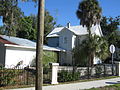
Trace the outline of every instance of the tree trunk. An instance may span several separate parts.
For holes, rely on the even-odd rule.
[[[43,43],[44,29],[44,0],[39,0],[38,5],[38,24],[37,29],[38,27],[37,35],[37,39],[36,54],[36,83],[35,90],[42,90],[43,80],[43,67],[42,63],[43,51]]]
[[[91,47],[88,48],[88,54],[90,55],[88,56],[88,79],[90,78],[90,66],[91,66],[91,50],[90,50]],[[90,30],[90,27],[87,27],[88,33],[89,36],[88,36],[88,39],[89,39],[89,44],[91,43],[91,30]],[[90,45],[89,45],[90,46]]]

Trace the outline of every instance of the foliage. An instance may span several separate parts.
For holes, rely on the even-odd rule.
[[[93,61],[94,56],[97,57],[98,57],[102,60],[105,60],[109,55],[108,48],[108,44],[106,40],[102,37],[100,37],[96,35],[95,35],[91,37],[91,42],[87,41],[90,39],[86,39],[82,42],[83,43],[79,45],[73,49],[73,55],[75,59],[75,64],[82,66],[87,66],[86,63],[87,65],[89,53],[88,48],[91,50],[91,54],[92,54],[91,58]],[[91,63],[93,63],[92,61]]]
[[[17,32],[17,37],[24,38],[31,40],[36,40],[36,27],[35,29],[33,18],[35,17],[30,16],[26,16],[22,18],[21,18],[19,22],[19,29],[15,32]]]
[[[80,2],[78,9],[76,13],[78,18],[81,19],[80,22],[80,24],[84,26],[85,25],[87,27],[92,27],[93,23],[94,25],[99,24],[101,16],[101,13],[102,9],[101,9],[97,0],[82,0],[82,2]]]
[[[57,60],[58,57],[56,52],[46,51],[44,51],[43,54],[43,66],[44,68],[48,68],[49,67],[49,63],[53,63],[58,61]],[[35,63],[35,59],[34,59],[31,64],[31,66],[35,67],[36,66]]]
[[[120,26],[120,16],[114,18],[110,17],[108,18],[104,16],[103,15],[101,22],[101,28],[104,36],[107,36],[113,32],[117,31],[118,29],[119,24]]]
[[[81,44],[77,46],[73,49],[72,53],[73,53],[74,60],[73,64],[74,62],[75,66],[79,66],[86,67],[87,65],[88,59],[87,55],[88,57],[88,52],[86,52],[88,48],[85,46],[83,45],[85,44]]]
[[[16,82],[15,78],[21,71],[16,70],[12,69],[8,69],[1,67],[0,68],[0,86],[6,85],[15,84]]]
[[[71,81],[79,80],[80,76],[80,72],[74,72],[74,75],[73,72],[67,71],[62,70],[58,75],[59,75],[58,80],[58,81],[62,82],[66,82]]]
[[[21,37],[25,38],[27,37],[27,39],[30,39],[32,38],[32,40],[36,40],[37,25],[37,21],[38,23],[37,19],[38,19],[36,15],[33,15],[29,16],[28,17],[26,16],[22,18],[21,18],[20,22],[19,22],[21,27],[20,28],[17,35],[19,37],[22,35],[19,35],[19,33],[22,34],[20,33],[25,34]],[[46,37],[49,32],[54,28],[54,26],[56,23],[54,19],[46,9],[45,14],[45,22],[44,26],[45,24],[44,29],[44,37],[45,41],[44,39],[45,45],[47,42],[46,38],[47,39]],[[31,35],[30,38],[29,37],[29,35]]]
[[[37,36],[36,33],[37,35],[36,31],[37,33],[37,16],[36,15],[32,15],[30,16],[26,16],[21,18],[19,22],[19,29],[15,32],[17,32],[17,36],[20,37],[32,40],[36,40]],[[49,13],[46,9],[45,14],[45,22],[44,26],[45,24],[44,29],[44,43],[47,44],[47,38],[46,37],[50,31],[54,28],[54,26],[56,23],[54,19]]]
[[[47,37],[48,33],[52,32],[51,31],[54,27],[54,26],[56,23],[55,19],[51,16],[49,12],[46,10],[45,13],[45,20],[44,24],[45,22],[44,26],[45,24],[44,29],[44,43],[47,44],[47,40],[46,35]]]
[[[103,17],[101,21],[101,27],[103,34],[108,42],[110,44],[108,45],[113,44],[118,47],[119,47],[120,43],[120,38],[117,32],[119,29],[119,27],[118,27],[120,24],[120,16],[113,18],[112,17],[108,18],[107,17]]]
[[[100,77],[100,76],[102,73],[102,67],[98,65],[95,67],[96,76],[99,77]]]
[[[37,30],[37,24],[38,20],[37,15],[25,16],[24,15],[24,14],[18,6],[17,3],[18,5],[18,0],[1,0],[0,3],[0,16],[3,16],[4,30],[2,31],[5,31],[1,34],[11,35],[9,36],[16,36],[32,40],[36,40],[37,36],[36,34]],[[44,43],[47,44],[47,39],[46,37],[49,32],[53,29],[55,24],[56,24],[55,20],[46,9],[45,14],[45,23],[44,38]],[[36,2],[39,0],[33,0],[32,1]],[[24,1],[31,1],[29,0],[21,0]],[[1,31],[1,27],[0,29]]]
[[[10,35],[16,36],[15,35],[16,28],[18,28],[17,25],[18,27],[18,22],[16,21],[20,21],[19,20],[23,15],[23,13],[19,7],[17,7],[17,2],[16,1],[18,0],[1,0],[0,3],[0,16],[3,16],[3,21],[6,32],[5,34]]]
[[[94,52],[96,50],[92,50],[94,49],[92,46],[92,39],[91,28],[93,25],[100,24],[101,16],[102,9],[101,9],[98,1],[96,0],[82,0],[82,2],[80,2],[77,12],[76,13],[79,20],[80,18],[80,23],[82,26],[86,26],[87,27],[88,35],[88,40],[89,38],[88,43],[89,46],[88,49],[89,56],[88,54],[89,57],[88,66],[90,66],[94,63],[91,62],[93,62]]]
[[[0,26],[0,34],[4,34],[4,27],[2,26]]]

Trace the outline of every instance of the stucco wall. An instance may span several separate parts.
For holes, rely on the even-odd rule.
[[[35,50],[32,49],[22,48],[8,47],[6,47],[6,54],[5,58],[6,56],[5,61],[5,65],[9,67],[13,67],[10,65],[14,65],[13,66],[18,64],[18,62],[23,61],[23,64],[21,65],[29,65],[31,61],[35,58]]]
[[[0,64],[3,65],[5,64],[5,48],[3,44],[0,44]]]

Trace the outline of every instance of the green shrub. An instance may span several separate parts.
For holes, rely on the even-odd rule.
[[[43,54],[43,67],[45,68],[49,68],[49,63],[56,63],[58,58],[58,57],[56,52],[48,51],[44,51]],[[33,59],[30,66],[35,67],[36,66],[35,61],[37,60]]]
[[[79,80],[80,76],[80,72],[74,72],[74,73],[71,71],[67,71],[63,70],[57,75],[59,75],[58,80],[60,82],[65,82],[72,81]]]
[[[9,69],[5,69],[7,68],[0,67],[0,86],[8,85],[13,84],[17,83],[16,82],[16,81],[15,77],[21,72],[21,70]]]
[[[102,72],[102,67],[100,66],[96,66],[95,68],[96,76],[99,77],[101,76],[103,71]]]

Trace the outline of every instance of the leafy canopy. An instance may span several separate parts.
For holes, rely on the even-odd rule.
[[[80,2],[77,12],[76,13],[79,20],[80,18],[80,24],[84,26],[85,25],[87,27],[92,27],[93,23],[95,26],[95,24],[99,24],[101,17],[101,13],[102,9],[101,9],[97,0],[82,0],[84,1]]]

